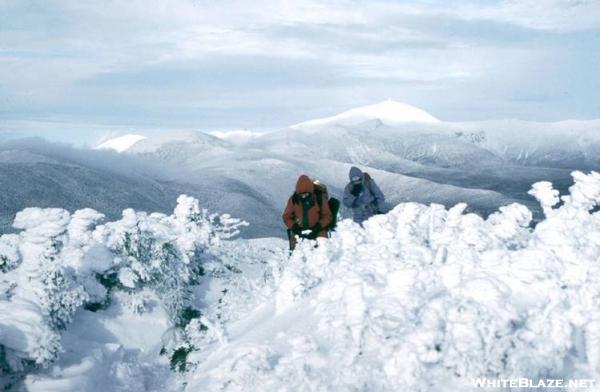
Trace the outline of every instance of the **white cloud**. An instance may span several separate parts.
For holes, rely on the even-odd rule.
[[[567,31],[594,29],[600,27],[600,2],[596,0],[509,0],[487,1],[465,0],[443,1],[416,1],[399,3],[384,0],[369,4],[372,13],[380,17],[384,15],[397,14],[411,15],[415,17],[429,15],[444,15],[465,20],[485,20],[513,24],[532,29]]]
[[[380,1],[359,2],[347,0],[260,1],[135,0],[126,2],[114,0],[101,1],[49,0],[36,9],[16,0],[0,3],[0,33],[3,37],[0,52],[0,97],[12,118],[29,119],[51,115],[74,117],[92,122],[118,121],[112,115],[134,124],[141,117],[161,116],[161,123],[188,118],[187,123],[207,118],[206,113],[212,106],[237,111],[223,116],[226,121],[245,111],[240,120],[254,117],[254,123],[226,123],[222,127],[262,126],[281,109],[279,124],[307,119],[298,117],[311,105],[320,104],[334,107],[365,104],[391,97],[414,103],[436,102],[433,111],[451,119],[458,102],[463,104],[462,114],[475,108],[494,118],[507,111],[506,96],[518,96],[523,87],[520,75],[530,77],[532,68],[547,76],[547,84],[559,84],[571,94],[582,98],[563,106],[562,116],[600,115],[590,102],[595,98],[591,88],[595,81],[564,83],[564,68],[552,74],[546,60],[568,61],[559,57],[567,50],[572,62],[582,61],[585,76],[597,60],[584,58],[598,42],[597,36],[577,37],[590,29],[600,29],[600,1],[537,0],[509,1]],[[529,118],[541,118],[555,112],[532,106]],[[111,80],[104,88],[98,80]],[[519,115],[528,110],[522,105]]]
[[[499,6],[490,6],[465,10],[465,16],[471,18],[482,18],[517,24],[525,27],[534,29],[568,31],[592,29],[600,27],[600,2],[595,0],[510,0],[500,2]]]

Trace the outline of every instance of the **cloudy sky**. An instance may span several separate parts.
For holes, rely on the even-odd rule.
[[[130,128],[263,129],[274,128],[390,98],[415,105],[446,121],[510,118],[545,121],[600,118],[600,0],[446,1],[423,0],[397,1],[304,0],[300,1],[104,0],[0,0],[0,129],[32,128],[65,129],[78,133],[81,129]]]

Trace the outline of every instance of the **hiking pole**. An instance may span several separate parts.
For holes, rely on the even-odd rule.
[[[287,229],[287,233],[289,244],[290,252],[294,250],[295,249],[296,241],[295,235],[294,235],[292,231],[293,230]]]

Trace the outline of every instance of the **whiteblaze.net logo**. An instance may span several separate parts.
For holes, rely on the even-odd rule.
[[[573,379],[569,380],[559,379],[543,379],[535,380],[527,378],[501,379],[475,378],[473,381],[473,385],[478,388],[520,388],[543,389],[565,389],[569,388],[573,389],[577,388],[586,389],[593,388],[596,384],[596,379]]]

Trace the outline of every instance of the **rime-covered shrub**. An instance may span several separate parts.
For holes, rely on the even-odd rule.
[[[241,284],[227,287],[232,297],[246,300],[215,304],[206,314],[227,313],[229,317],[191,342],[198,350],[189,354],[189,390],[408,390],[412,391],[461,390],[472,386],[472,378],[597,378],[600,367],[600,263],[600,174],[573,172],[575,183],[557,208],[558,194],[548,182],[535,184],[530,193],[540,201],[547,218],[531,229],[532,212],[520,204],[507,205],[486,219],[466,212],[463,203],[447,210],[441,205],[400,204],[387,214],[373,217],[361,226],[349,221],[341,221],[331,239],[302,242],[290,257],[273,261],[269,279],[256,278],[256,286]]]
[[[238,228],[246,223],[225,215],[218,216],[200,208],[196,199],[183,195],[177,199],[177,207],[172,215],[154,214],[125,210],[120,220],[103,224],[104,215],[90,209],[81,209],[72,214],[62,209],[27,208],[16,215],[14,226],[22,232],[0,236],[0,372],[16,372],[33,365],[44,366],[54,360],[60,351],[60,334],[71,321],[75,312],[84,305],[90,310],[97,311],[106,307],[115,291],[123,292],[128,295],[128,304],[140,312],[144,311],[148,290],[155,292],[170,316],[173,326],[182,325],[182,318],[190,318],[194,311],[189,302],[190,285],[197,283],[208,265],[218,265],[223,241],[236,235]]]

